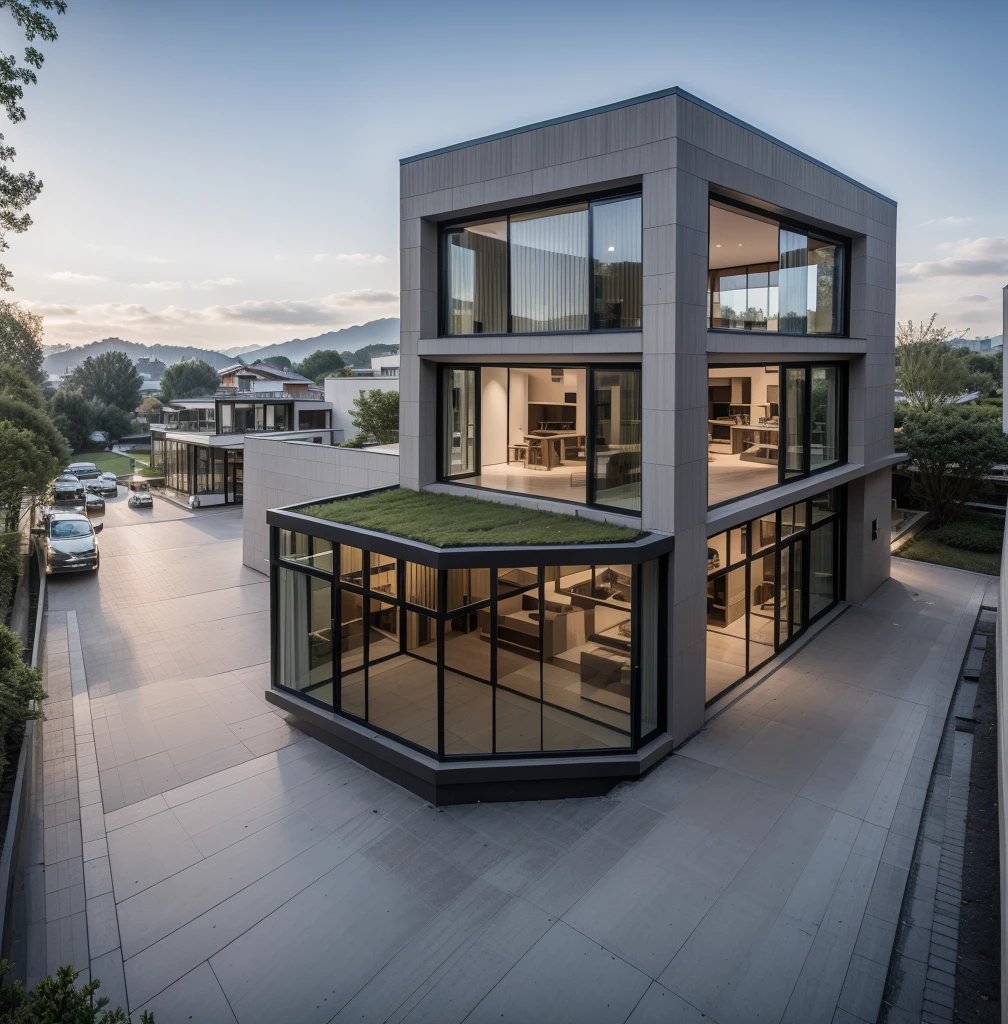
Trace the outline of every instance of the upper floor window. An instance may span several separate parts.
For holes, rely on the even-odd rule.
[[[713,199],[709,206],[708,327],[774,331],[782,333],[839,335],[845,332],[844,318],[847,252],[844,242],[818,237],[818,233]]]
[[[640,329],[642,314],[642,211],[640,195],[582,202],[516,213],[452,228],[444,232],[442,248],[442,331],[448,335],[562,332],[597,330]]]

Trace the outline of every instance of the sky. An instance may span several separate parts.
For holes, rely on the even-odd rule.
[[[36,85],[26,89],[27,121],[0,129],[17,151],[16,169],[33,169],[45,183],[28,232],[11,238],[5,262],[14,273],[15,297],[45,316],[46,343],[80,344],[104,337],[219,348],[284,341],[398,313],[398,159],[418,152],[677,85],[898,201],[897,317],[937,321],[975,337],[1001,333],[1001,288],[1008,283],[1008,84],[1004,71],[1008,3],[877,0],[873,2],[620,2],[346,2],[315,0],[70,0]],[[23,47],[6,11],[0,11],[0,51]]]

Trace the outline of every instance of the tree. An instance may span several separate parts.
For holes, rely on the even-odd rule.
[[[90,446],[90,434],[97,428],[98,416],[103,407],[102,403],[87,400],[80,391],[69,385],[65,385],[56,392],[50,403],[49,410],[53,423],[59,431],[68,441],[74,453],[80,453],[88,450]]]
[[[43,369],[43,352],[42,348],[43,324],[41,317],[26,310],[17,303],[0,300],[0,361],[12,362],[22,367],[32,380],[40,385],[45,381],[46,375]],[[2,180],[0,180],[0,190],[2,190]]]
[[[113,405],[128,412],[134,411],[140,400],[140,390],[143,380],[132,361],[124,352],[108,351],[96,356],[89,356],[73,370],[68,381],[68,385],[79,390],[86,399],[96,399],[103,404]]]
[[[134,424],[131,415],[115,406],[107,405],[102,408],[97,417],[97,429],[104,431],[109,435],[110,440],[115,441],[134,432]]]
[[[291,360],[286,356],[278,354],[264,358],[260,362],[282,370],[290,370],[292,366]]]
[[[33,408],[40,410],[44,408],[44,401],[42,393],[39,387],[30,377],[23,367],[16,363],[0,360],[0,393],[16,401],[23,402]]]
[[[160,396],[163,403],[178,399],[214,394],[218,386],[219,376],[216,370],[203,360],[193,359],[179,362],[167,368],[161,378],[160,385]]]
[[[379,444],[386,444],[398,441],[399,433],[399,391],[384,391],[375,389],[365,393],[362,389],[358,397],[354,399],[351,414],[351,419],[354,425],[365,438],[372,439]]]
[[[62,468],[60,462],[46,446],[42,440],[29,430],[19,428],[11,420],[2,420],[0,424],[0,502],[6,506],[4,531],[13,533],[18,530],[23,501],[25,497],[41,499],[52,480]]]
[[[345,365],[343,358],[335,350],[318,350],[305,358],[302,362],[293,367],[298,373],[313,380],[316,384],[321,384],[325,377],[337,374]]]
[[[4,135],[0,135],[0,253],[8,249],[7,232],[22,233],[33,223],[26,209],[38,196],[43,185],[32,172],[15,173],[6,165],[17,156],[12,146],[2,145]],[[36,73],[42,66],[45,56],[36,48],[30,45],[25,48],[23,65],[13,54],[0,53],[0,100],[10,121],[15,124],[25,119],[25,110],[21,104],[24,86],[38,82]],[[59,15],[66,12],[66,0],[3,0],[0,6],[7,8],[30,44],[38,38],[45,42],[54,42],[57,37],[55,23],[43,12],[52,11]],[[11,291],[11,272],[0,263],[0,289]]]
[[[964,504],[986,476],[990,474],[994,465],[1008,460],[1008,439],[1002,432],[1000,423],[970,406],[940,405],[927,412],[919,408],[906,411],[900,444],[910,456],[918,471],[913,474],[913,485],[940,526],[952,521],[961,513]]]

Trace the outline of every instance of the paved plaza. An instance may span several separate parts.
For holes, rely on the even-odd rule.
[[[292,728],[262,697],[269,682],[268,582],[241,564],[241,510],[185,512],[157,499],[153,515],[128,510],[122,500],[108,505],[98,578],[56,579],[48,592],[46,670],[51,702],[46,728],[44,913],[30,913],[37,939],[29,943],[30,977],[69,960],[90,968],[108,994],[165,1022],[394,1021],[632,1022],[875,1021],[924,800],[950,700],[988,578],[895,559],[892,578],[862,607],[850,608],[641,782],[622,784],[603,798],[435,808]]]

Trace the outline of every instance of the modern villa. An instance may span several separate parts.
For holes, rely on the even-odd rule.
[[[332,404],[326,401],[324,392],[305,376],[256,361],[252,364],[238,363],[219,371],[220,382],[213,395],[174,400],[164,406],[161,424],[151,424],[151,468],[164,476],[166,490],[183,499],[195,498],[202,505],[243,503],[244,441],[246,433],[271,432],[318,443],[331,443]]]
[[[640,774],[679,745],[842,602],[860,604],[888,577],[893,427],[896,203],[677,88],[401,160],[401,305],[399,487],[269,511],[273,649],[271,702],[295,714],[306,729],[435,802],[597,792]]]

